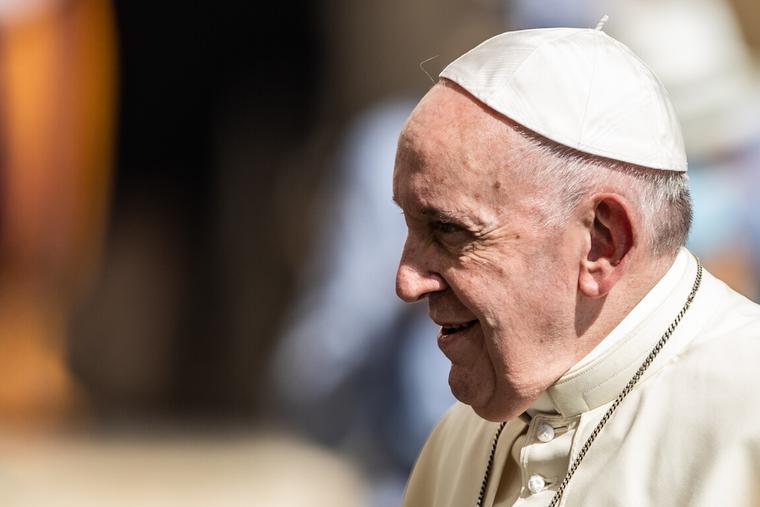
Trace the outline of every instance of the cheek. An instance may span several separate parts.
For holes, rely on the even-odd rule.
[[[498,308],[502,305],[503,297],[505,291],[503,281],[499,280],[493,276],[484,276],[482,273],[477,276],[473,276],[459,277],[456,282],[451,284],[452,289],[457,297],[463,305],[467,307],[477,315],[479,319],[488,318]]]
[[[555,333],[557,327],[555,323],[560,296],[564,291],[561,282],[553,276],[552,267],[533,264],[508,271],[503,268],[496,268],[483,278],[480,286],[472,288],[472,293],[476,295],[481,303],[480,310],[485,321],[487,329],[493,333],[494,346],[501,348],[511,343],[529,342],[531,344],[542,343]]]
[[[515,291],[513,284],[514,277],[510,275],[511,271],[504,262],[492,261],[486,262],[482,257],[468,256],[459,259],[455,265],[450,267],[445,276],[452,290],[461,303],[475,313],[479,319],[483,320],[490,325],[495,325],[499,313],[510,306],[510,300]]]
[[[558,303],[570,293],[573,297],[577,283],[564,276],[569,269],[561,263],[566,262],[557,252],[551,256],[544,253],[553,251],[547,246],[534,246],[522,252],[515,251],[512,255],[499,251],[481,251],[462,257],[446,272],[451,288],[462,303],[473,311],[493,330],[507,330],[511,333],[519,333],[522,328],[553,329],[551,322]]]

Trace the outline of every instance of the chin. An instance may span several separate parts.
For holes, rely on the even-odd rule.
[[[474,412],[483,419],[494,422],[502,422],[515,419],[528,409],[537,396],[519,396],[514,393],[496,391],[492,391],[492,394],[485,399],[477,400],[474,397],[468,400],[458,397],[456,392],[454,395],[463,403],[470,405]]]
[[[484,405],[488,402],[494,392],[493,383],[487,379],[479,378],[466,369],[453,365],[449,374],[449,386],[454,397],[461,402],[473,407],[477,406]]]
[[[479,417],[492,422],[502,422],[512,420],[516,418],[525,411],[530,404],[528,404],[524,407],[515,407],[501,406],[497,407],[488,405],[480,406],[476,406],[470,405],[473,410]]]
[[[486,420],[494,422],[501,422],[513,419],[520,415],[529,407],[533,400],[522,397],[513,392],[505,392],[497,389],[495,378],[490,375],[476,375],[470,370],[453,365],[449,374],[449,386],[454,397],[462,403],[470,406],[477,415]]]
[[[450,381],[450,386],[454,397],[462,403],[470,406],[477,415],[484,419],[494,422],[503,422],[514,418],[521,414],[525,409],[520,407],[512,407],[510,402],[494,403],[491,396],[485,396],[483,391],[475,392],[468,386],[459,385]]]

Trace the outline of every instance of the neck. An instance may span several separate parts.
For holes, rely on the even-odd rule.
[[[596,347],[631,311],[658,282],[666,273],[673,264],[676,254],[654,258],[650,257],[638,258],[633,257],[627,260],[626,273],[605,297],[596,299],[583,298],[579,296],[576,308],[576,320],[575,329],[577,338],[576,343],[575,362],[579,361]]]

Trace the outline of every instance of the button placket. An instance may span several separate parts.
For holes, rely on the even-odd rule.
[[[536,437],[539,441],[543,443],[547,443],[554,439],[555,435],[555,428],[550,424],[546,422],[542,422],[537,426],[536,433]]]
[[[546,480],[542,475],[538,474],[533,474],[528,478],[527,485],[528,489],[531,494],[535,494],[539,493],[545,489],[546,485]]]
[[[548,443],[567,431],[571,422],[561,416],[555,415],[544,415],[536,414],[531,422],[528,433],[528,438],[530,443]]]
[[[572,434],[565,436],[575,426],[572,419],[565,418],[560,415],[536,414],[532,419],[525,437],[520,454],[523,492],[521,496],[526,499],[547,491],[556,485],[561,474],[565,472],[566,464],[561,464],[569,457],[570,443]]]

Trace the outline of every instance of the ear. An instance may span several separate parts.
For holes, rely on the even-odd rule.
[[[602,194],[593,196],[593,205],[588,223],[588,232],[589,237],[588,252],[581,261],[579,276],[579,289],[582,294],[590,298],[598,298],[606,296],[623,274],[626,256],[634,244],[635,234],[633,215],[628,205],[620,196],[613,194]]]

